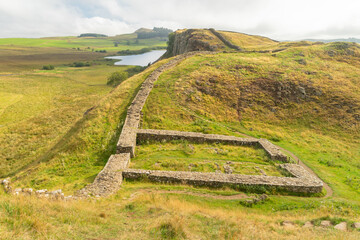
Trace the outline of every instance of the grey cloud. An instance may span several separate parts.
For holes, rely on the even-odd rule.
[[[276,39],[297,39],[321,36],[335,37],[360,37],[360,16],[357,12],[360,6],[360,2],[356,0],[344,0],[340,1],[330,0],[304,0],[300,1],[280,0],[154,0],[57,0],[0,0],[0,37],[34,37],[68,35],[75,35],[85,32],[96,32],[112,35],[131,32],[141,27],[163,26],[174,29],[181,28],[206,28],[213,27],[219,29],[236,31],[267,36]]]

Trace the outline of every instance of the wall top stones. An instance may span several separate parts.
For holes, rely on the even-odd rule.
[[[231,186],[233,185],[237,186],[248,185],[271,187],[280,187],[295,192],[308,192],[317,193],[322,191],[323,184],[321,180],[310,177],[308,172],[300,166],[295,164],[285,164],[281,166],[286,170],[290,170],[300,177],[277,177],[273,176],[251,175],[228,174],[218,173],[191,172],[177,171],[141,170],[143,169],[125,169],[123,172],[123,177],[129,179],[139,179],[145,177],[152,181],[157,182],[182,183],[212,187],[221,187],[227,185]]]
[[[160,141],[163,140],[187,140],[193,142],[215,142],[231,144],[238,145],[252,145],[258,143],[258,139],[252,138],[242,138],[231,136],[212,134],[205,134],[197,132],[188,132],[169,130],[142,129],[137,129],[137,139],[141,141],[152,140]]]

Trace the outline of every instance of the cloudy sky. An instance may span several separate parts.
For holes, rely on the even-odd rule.
[[[291,0],[0,0],[0,37],[34,37],[78,35],[82,33],[91,32],[113,35],[132,32],[141,27],[151,28],[155,26],[170,28],[174,30],[182,28],[213,28],[223,30],[229,30],[267,36],[279,40],[292,40],[308,38],[326,38],[355,37],[360,38],[360,0],[303,0],[299,1]]]

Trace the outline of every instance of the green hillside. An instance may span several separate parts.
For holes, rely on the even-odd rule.
[[[177,31],[169,41],[168,55],[196,49],[209,51],[186,59],[160,75],[146,101],[140,128],[187,131],[246,137],[265,138],[296,155],[332,188],[329,198],[323,194],[307,197],[266,190],[267,199],[250,205],[247,201],[260,198],[252,189],[242,192],[226,187],[217,189],[176,184],[157,184],[144,179],[137,181],[124,180],[119,191],[108,198],[73,201],[51,201],[34,197],[16,197],[0,192],[0,239],[248,239],[358,239],[360,232],[352,227],[353,222],[360,222],[360,45],[348,43],[277,42],[264,37],[219,31],[231,44],[239,46],[237,51],[206,29]],[[126,110],[145,79],[156,69],[173,58],[168,58],[158,62],[114,88],[105,85],[106,75],[118,68],[103,63],[80,69],[59,65],[52,71],[33,70],[20,75],[0,76],[0,84],[8,89],[0,92],[0,111],[0,131],[1,157],[6,159],[0,163],[0,171],[4,177],[10,174],[14,187],[31,187],[35,189],[62,189],[68,196],[92,182],[105,165],[110,155],[115,153],[117,141],[126,116]],[[131,159],[130,167],[155,170],[226,172],[225,165],[231,165],[236,174],[284,176],[277,166],[277,161],[271,161],[262,149],[243,146],[237,147],[219,144],[191,143],[184,141],[145,142],[138,142],[135,158]],[[345,221],[348,227],[346,232],[318,226],[322,220],[329,220],[333,225]],[[16,81],[27,87],[16,89],[11,83]],[[41,43],[28,43],[36,45],[33,54],[42,49]],[[308,228],[302,226],[309,221],[316,226]],[[24,65],[20,69],[30,71],[32,65]],[[292,221],[291,227],[284,226],[283,221]],[[10,74],[15,74],[18,70],[15,65]],[[5,52],[13,53],[15,45]],[[94,54],[88,60],[97,62]]]
[[[143,48],[152,47],[166,47],[166,42],[161,37],[157,37],[145,39],[138,39],[136,32],[131,34],[125,34],[109,37],[77,37],[73,36],[63,37],[34,38],[0,38],[0,47],[6,47],[6,49],[22,46],[30,47],[51,48],[56,48],[75,49],[79,51],[94,51],[105,50],[108,52],[115,52],[129,49],[130,50],[138,50]]]

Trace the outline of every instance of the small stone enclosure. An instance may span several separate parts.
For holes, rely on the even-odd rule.
[[[83,195],[93,195],[106,196],[118,190],[121,184],[122,178],[129,179],[140,179],[145,178],[154,182],[186,184],[201,186],[214,187],[231,186],[235,188],[240,188],[246,186],[259,186],[301,193],[318,193],[322,191],[323,185],[322,181],[317,177],[308,172],[302,167],[296,164],[290,164],[287,156],[281,152],[279,148],[266,139],[246,138],[212,134],[207,134],[192,132],[184,132],[169,130],[139,129],[141,114],[142,109],[156,81],[161,73],[173,67],[181,61],[188,57],[198,54],[215,54],[211,52],[192,52],[177,56],[153,71],[143,83],[139,91],[128,109],[127,114],[119,140],[117,144],[117,150],[116,154],[110,157],[107,164],[92,184],[89,185],[79,192]],[[128,166],[131,158],[135,156],[136,142],[150,140],[155,141],[170,140],[181,140],[198,143],[221,143],[241,146],[246,145],[257,146],[263,148],[272,160],[276,160],[284,162],[279,166],[283,171],[287,172],[290,177],[284,177],[214,173],[170,171],[162,171],[135,169],[129,169]]]

